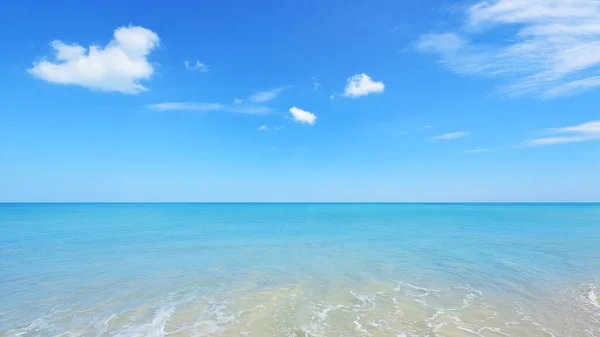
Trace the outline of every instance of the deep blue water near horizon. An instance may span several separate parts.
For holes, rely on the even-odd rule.
[[[600,204],[490,204],[298,203],[166,203],[60,203],[52,204],[0,204],[0,336],[434,336],[600,336],[600,307],[597,288],[600,284]]]

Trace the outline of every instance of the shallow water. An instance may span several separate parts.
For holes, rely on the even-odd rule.
[[[0,336],[592,336],[600,336],[600,204],[557,205],[387,204],[0,204]]]

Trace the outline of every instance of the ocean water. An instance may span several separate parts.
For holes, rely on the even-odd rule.
[[[0,204],[0,336],[446,336],[600,336],[600,204]]]

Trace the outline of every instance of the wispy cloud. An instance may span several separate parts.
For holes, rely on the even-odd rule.
[[[411,134],[417,132],[423,132],[433,127],[430,125],[424,125],[426,126],[416,127],[412,127],[409,129],[403,131],[399,131],[394,134],[397,136],[406,135]]]
[[[351,97],[357,97],[364,96],[368,95],[372,93],[380,93],[384,91],[385,86],[383,82],[378,82],[371,79],[371,77],[364,73],[360,74],[357,74],[347,79],[347,84],[344,92],[344,96]]]
[[[318,90],[321,86],[321,84],[316,77],[313,76],[312,78],[314,91],[315,90]]]
[[[265,124],[263,125],[262,125],[257,129],[260,131],[268,131],[270,130],[275,131],[279,131],[283,129],[284,127],[284,125],[275,126],[271,127],[268,126],[270,125]]]
[[[490,149],[484,148],[480,148],[476,149],[470,149],[461,151],[462,153],[467,154],[473,154],[487,152],[491,151]]]
[[[191,64],[190,63],[189,61],[184,61],[184,64],[187,70],[197,71],[202,72],[207,72],[209,71],[209,67],[205,64],[201,62],[198,60],[196,60],[195,63]]]
[[[421,51],[426,52],[449,53],[458,51],[467,45],[467,41],[466,41],[455,33],[444,33],[438,34],[430,33],[421,36],[418,41],[417,48]]]
[[[287,87],[281,87],[270,90],[258,92],[254,94],[249,97],[249,100],[255,103],[261,103],[265,102],[270,101],[278,97],[281,93],[287,89]]]
[[[271,90],[255,93],[248,98],[249,103],[245,103],[245,100],[240,98],[234,98],[231,104],[197,102],[167,102],[147,105],[148,108],[159,111],[215,111],[219,110],[243,114],[256,115],[261,115],[270,113],[273,110],[269,107],[258,103],[270,101],[278,96],[283,91],[287,89],[287,87],[282,87]]]
[[[461,26],[452,31],[422,35],[417,43],[418,50],[439,55],[441,63],[455,72],[491,76],[500,76],[506,81],[501,90],[512,95],[531,94],[546,98],[561,96],[592,89],[600,86],[600,80],[597,75],[600,64],[600,0],[480,0],[474,4],[465,8],[461,14],[465,18]],[[492,44],[470,41],[483,41],[487,33],[506,37]]]
[[[526,146],[542,146],[563,144],[596,140],[600,140],[600,121],[591,121],[580,125],[549,129],[545,130],[553,135],[552,136],[528,140],[523,144]]]
[[[551,137],[541,138],[530,140],[524,143],[527,146],[538,146],[555,145],[569,143],[580,142],[595,139],[583,136],[562,136],[560,137]]]
[[[306,111],[296,107],[293,107],[288,110],[292,114],[293,120],[305,124],[314,125],[317,119],[316,115],[308,111]]]
[[[447,133],[431,137],[430,140],[449,140],[462,138],[467,136],[471,133],[469,132],[461,131],[459,131],[455,132]]]
[[[256,115],[268,114],[272,111],[271,108],[265,106],[257,105],[256,105],[235,104],[233,105],[227,107],[230,111],[238,113]]]
[[[164,103],[149,104],[147,107],[153,110],[160,111],[194,111],[198,112],[221,111],[227,111],[237,113],[255,115],[261,115],[270,113],[271,109],[265,106],[253,105],[246,105],[236,104],[230,105],[218,103],[192,102],[166,102]]]
[[[147,106],[152,110],[163,111],[217,111],[225,109],[226,107],[225,105],[218,103],[189,102],[166,102],[164,103],[151,104]]]
[[[407,24],[401,23],[403,24],[398,24],[392,27],[389,31],[390,33],[405,34],[409,34],[411,29],[411,26]]]
[[[550,97],[563,96],[576,93],[590,89],[595,87],[600,86],[600,76],[596,76],[594,77],[590,77],[585,79],[577,80],[565,83],[557,86],[549,90],[545,93],[545,97]]]
[[[159,37],[155,32],[139,26],[119,27],[114,32],[113,39],[104,47],[92,45],[86,48],[78,44],[67,44],[59,40],[52,41],[50,45],[55,51],[55,61],[42,60],[34,63],[32,68],[27,71],[37,77],[48,82],[65,85],[79,85],[93,90],[119,92],[126,94],[136,94],[149,90],[138,82],[141,80],[150,79],[154,73],[154,67],[147,57],[153,49],[159,45]]]

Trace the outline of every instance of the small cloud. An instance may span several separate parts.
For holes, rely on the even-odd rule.
[[[322,85],[318,82],[317,78],[313,76],[312,78],[313,82],[313,86],[314,90],[318,90],[321,86]]]
[[[209,67],[201,62],[197,60],[196,61],[192,66],[188,61],[184,61],[184,64],[187,70],[204,72],[208,72],[209,71]]]
[[[590,122],[584,123],[576,126],[572,126],[560,128],[554,128],[548,130],[550,131],[560,133],[576,133],[587,134],[600,135],[600,121],[592,121]]]
[[[275,131],[279,131],[283,129],[284,127],[284,125],[282,125],[270,127],[266,124],[261,126],[257,129],[260,131],[268,131],[270,130]]]
[[[448,140],[462,138],[467,136],[471,133],[470,132],[459,131],[455,132],[447,133],[435,136],[430,138],[432,140]]]
[[[534,139],[526,141],[524,145],[529,146],[539,146],[554,145],[579,142],[595,139],[591,138],[582,136],[564,136],[562,137],[550,137]]]
[[[261,103],[265,102],[270,101],[278,97],[286,88],[284,87],[280,87],[270,90],[266,91],[258,92],[254,94],[249,97],[250,101],[257,103]]]
[[[217,103],[187,102],[167,102],[165,103],[151,104],[147,106],[152,110],[163,111],[215,111],[222,110],[226,107],[223,104]]]
[[[463,150],[462,153],[467,154],[473,154],[478,153],[489,152],[490,150],[491,149],[481,148],[479,149],[473,149]]]
[[[272,111],[271,108],[265,106],[257,105],[247,105],[235,104],[233,105],[228,107],[228,110],[238,113],[254,115],[261,115],[270,113]]]
[[[432,33],[428,34],[422,35],[417,43],[417,49],[422,52],[443,53],[449,53],[454,52],[464,47],[468,43],[463,38],[454,33],[449,33],[435,34]]]
[[[265,106],[251,105],[229,105],[218,103],[190,102],[164,102],[166,103],[149,104],[147,107],[153,110],[160,111],[198,111],[202,112],[215,111],[227,111],[237,113],[255,115],[260,115],[270,113],[271,109]]]
[[[393,26],[390,30],[390,32],[397,32],[403,29],[403,26],[401,25],[395,25],[397,26]]]
[[[423,130],[424,130],[432,128],[432,126],[430,125],[426,125],[420,128]]]
[[[582,92],[600,86],[600,76],[595,76],[573,81],[562,84],[552,88],[547,91],[542,97],[551,98],[561,96],[565,96],[573,94]]]
[[[108,92],[118,92],[126,94],[137,94],[149,90],[138,82],[150,79],[154,73],[154,67],[147,57],[159,44],[160,39],[156,33],[141,26],[118,27],[113,34],[113,39],[104,47],[92,45],[86,48],[78,44],[67,44],[59,40],[55,40],[50,43],[55,55],[55,61],[42,60],[34,63],[32,68],[27,70],[32,75],[48,82],[65,85],[78,85],[89,89]]]
[[[331,94],[329,98],[331,99],[329,100],[333,100],[335,98],[335,94]]]
[[[394,26],[388,31],[391,33],[404,34],[408,34],[410,31],[411,26],[407,24],[399,24]]]
[[[292,115],[294,120],[301,123],[306,124],[314,125],[316,121],[317,117],[316,115],[310,112],[301,109],[296,107],[293,107],[289,109],[289,111]]]
[[[523,145],[528,146],[544,146],[580,142],[596,140],[600,140],[600,121],[591,121],[580,125],[557,128],[545,130],[557,135],[554,136],[534,139],[526,141]],[[569,135],[562,136],[559,134],[567,134]]]
[[[276,150],[277,149],[274,145],[273,147],[272,145],[271,150]]]
[[[379,93],[384,91],[384,83],[382,82],[373,81],[370,76],[364,73],[360,74],[357,74],[347,79],[347,85],[344,92],[344,96],[351,97],[357,97],[364,96],[368,95],[372,93]]]
[[[239,98],[234,98],[233,103],[234,104],[239,104],[243,103],[244,100]]]

